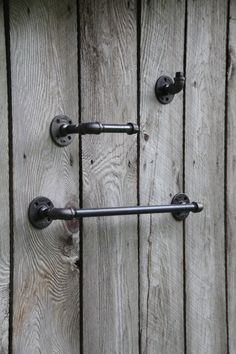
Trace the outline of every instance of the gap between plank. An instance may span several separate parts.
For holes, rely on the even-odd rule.
[[[13,207],[14,209],[13,188],[13,136],[12,107],[12,98],[11,75],[11,65],[10,32],[10,16],[9,3],[7,0],[3,0],[4,22],[5,35],[6,57],[7,84],[8,106],[8,142],[9,176],[9,217],[10,223],[9,227],[10,231],[10,267],[9,293],[9,323],[8,344],[8,348],[9,354],[13,353],[12,352],[13,328],[13,294],[14,260],[14,219]]]
[[[227,350],[227,354],[229,354],[229,334],[228,311],[228,268],[227,264],[228,260],[227,254],[228,246],[228,236],[227,213],[227,165],[228,151],[227,147],[228,131],[227,133],[228,125],[228,78],[229,56],[229,30],[230,8],[230,0],[227,0],[227,12],[226,35],[225,58],[225,108],[224,143],[224,241],[225,263],[225,288],[226,320],[226,332]]]
[[[141,0],[137,0],[136,7],[136,21],[137,43],[137,123],[140,129],[140,73],[141,64],[140,66],[141,46]],[[139,344],[139,354],[141,354],[142,350],[141,322],[141,297],[140,290],[141,292],[140,277],[140,217],[138,214],[137,219],[137,226],[138,248],[138,328],[139,334],[138,332]],[[137,204],[140,205],[140,131],[137,137]]]
[[[186,296],[187,298],[186,291],[186,247],[185,240],[186,234],[185,225],[185,221],[183,221],[183,314],[184,336],[184,354],[187,354],[187,342],[186,313]],[[186,116],[186,85],[185,83],[183,90],[183,148],[182,146],[183,154],[183,191],[185,194],[185,150],[186,146],[185,141]],[[188,23],[188,1],[186,0],[185,3],[185,22],[184,27],[185,25],[184,32],[184,52],[183,65],[184,75],[186,78],[187,64],[187,33],[188,27],[187,29]]]
[[[80,353],[83,354],[83,217],[80,220],[80,231],[79,236],[80,240],[79,245],[80,272],[80,277],[79,281],[80,287]],[[80,56],[81,50],[81,39],[80,16],[80,2],[81,1],[77,0],[77,42],[78,74],[78,115],[79,125],[81,122],[81,54]],[[82,167],[83,169],[82,162],[82,136],[79,135],[79,207],[83,209],[83,178]]]

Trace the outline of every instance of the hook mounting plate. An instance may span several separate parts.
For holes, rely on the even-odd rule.
[[[160,103],[164,104],[168,104],[173,100],[174,96],[173,94],[167,93],[164,92],[164,88],[165,86],[169,86],[174,83],[174,82],[171,77],[164,75],[162,76],[160,76],[156,83],[155,87],[155,91],[156,97]]]

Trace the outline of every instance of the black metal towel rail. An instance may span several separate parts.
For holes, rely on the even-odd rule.
[[[126,133],[130,135],[139,133],[139,129],[138,125],[132,123],[122,124],[103,124],[99,122],[94,122],[82,123],[78,125],[73,124],[72,120],[68,117],[64,115],[61,115],[54,117],[51,123],[50,129],[50,133],[53,140],[58,146],[66,146],[70,144],[74,138],[74,134],[86,135],[87,134],[115,133]]]
[[[122,207],[100,208],[83,209],[69,208],[55,208],[51,200],[45,197],[36,197],[30,204],[28,213],[31,224],[38,229],[42,229],[46,227],[54,220],[66,220],[79,219],[83,217],[94,217],[107,216],[124,215],[141,214],[164,213],[171,213],[178,220],[184,220],[188,215],[190,211],[195,213],[203,211],[203,204],[195,202],[190,203],[188,196],[182,193],[180,193],[174,196],[170,205],[137,206]]]

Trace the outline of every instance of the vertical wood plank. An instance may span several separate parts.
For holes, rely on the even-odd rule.
[[[154,93],[154,88],[157,78],[164,74],[174,77],[176,71],[183,71],[184,53],[185,1],[142,1],[141,33],[141,83],[140,118],[142,132],[140,146],[140,204],[168,204],[175,193],[182,191],[183,184],[183,94],[179,93],[169,105],[161,105],[157,100]],[[183,297],[183,225],[174,220],[170,214],[163,215],[149,215],[140,217],[140,249],[141,319],[141,353],[184,353],[184,320]]]
[[[186,312],[187,352],[192,353],[227,353],[225,284],[224,231],[224,128],[225,106],[225,61],[227,10],[227,2],[223,0],[198,1],[188,0],[188,9],[187,47],[186,90],[186,148],[185,179],[186,191],[191,197],[204,203],[205,209],[201,214],[193,216],[186,221]]]
[[[138,259],[137,236],[137,218],[133,216],[121,216],[84,220],[83,248],[83,323],[84,353],[138,353]],[[80,4],[81,38],[81,94],[82,122],[95,121],[119,123],[124,122],[135,122],[137,117],[136,44],[136,8],[135,1],[111,1],[105,0],[97,2],[84,0]],[[130,136],[122,134],[108,134],[104,135],[83,137],[82,145],[83,163],[83,207],[97,207],[127,205],[137,205],[137,175],[136,136]]]
[[[78,118],[77,37],[76,1],[34,0],[11,0],[10,5],[11,31],[12,92],[13,124],[14,166],[14,213],[15,217],[14,228],[14,290],[13,307],[14,311],[13,326],[13,352],[19,354],[36,353],[79,353],[79,290],[78,247],[79,235],[71,233],[63,222],[55,222],[43,230],[37,230],[29,225],[27,214],[29,202],[35,197],[41,195],[49,197],[57,207],[64,207],[66,203],[78,203],[78,144],[75,139],[72,145],[66,148],[58,148],[52,141],[49,135],[50,122],[55,115],[63,113],[69,115],[75,122]]]
[[[8,147],[8,112],[7,89],[7,78],[6,55],[3,8],[3,1],[1,0],[0,3],[0,106],[1,128],[0,151],[1,151],[0,166],[1,171],[0,176],[0,203],[2,206],[0,214],[1,222],[0,249],[0,352],[4,354],[8,352],[8,338],[9,316],[9,248],[9,190]]]
[[[235,185],[236,175],[236,117],[236,104],[235,100],[236,94],[236,2],[232,0],[230,4],[229,31],[228,76],[228,114],[227,137],[227,233],[228,245],[227,249],[228,271],[227,277],[228,291],[228,315],[229,337],[229,350],[230,354],[236,353],[236,339],[235,335],[236,331],[236,276],[235,278],[236,270],[236,237],[235,233],[236,227],[235,209],[236,191]]]

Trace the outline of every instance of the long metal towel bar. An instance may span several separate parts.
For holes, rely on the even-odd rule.
[[[203,211],[203,204],[195,202],[190,203],[189,199],[184,193],[180,193],[175,195],[170,205],[137,206],[122,207],[100,208],[79,209],[73,208],[55,208],[51,200],[45,197],[37,197],[30,203],[29,210],[29,219],[32,225],[37,228],[42,229],[46,227],[54,220],[66,220],[79,219],[83,217],[94,217],[107,216],[124,215],[141,214],[164,213],[171,213],[178,220],[184,220],[188,215],[190,211],[195,213]]]

